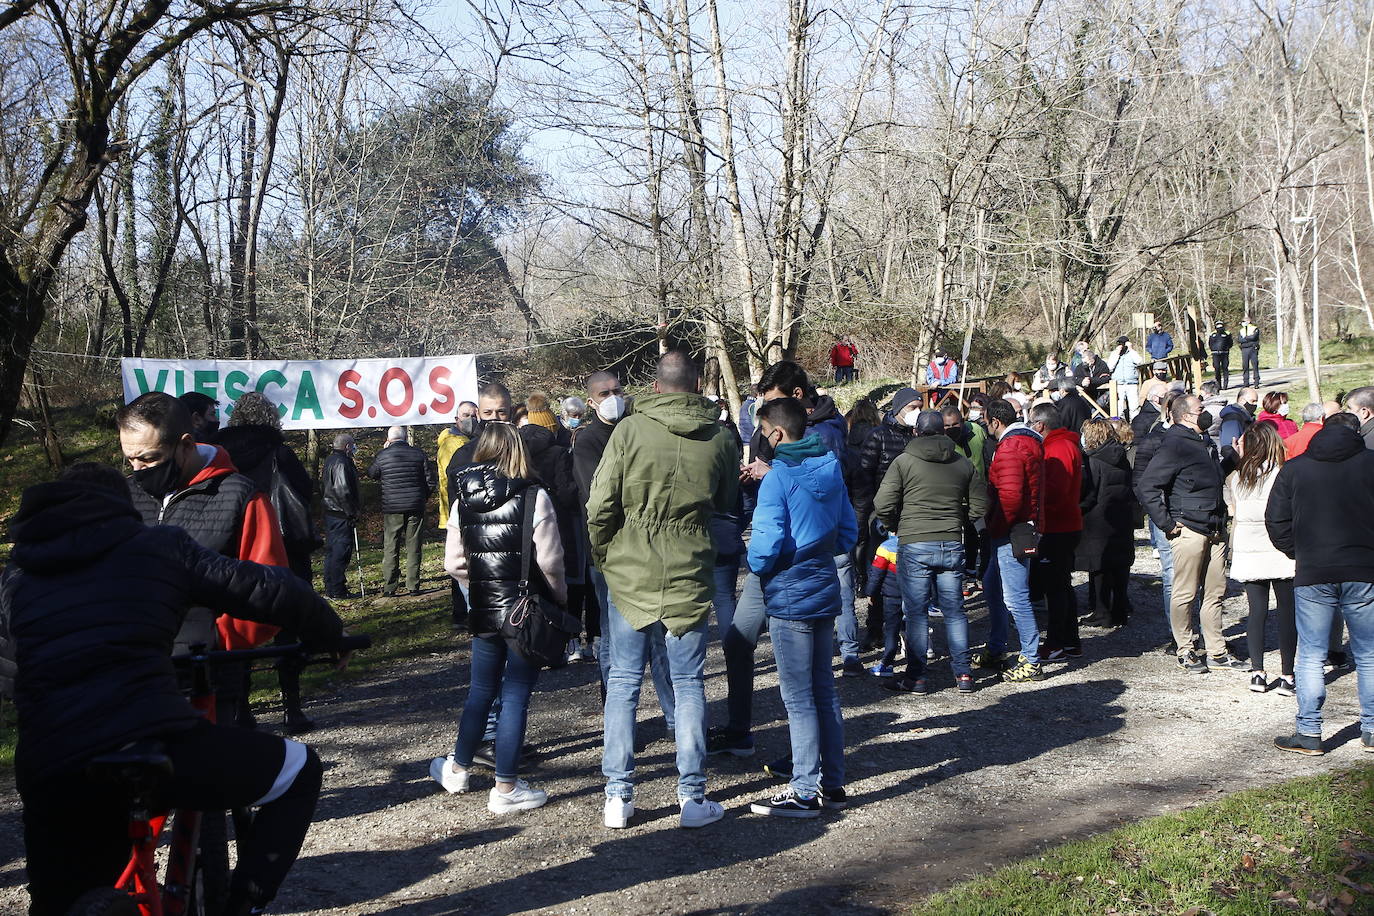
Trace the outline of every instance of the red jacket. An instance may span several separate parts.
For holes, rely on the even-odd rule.
[[[1046,533],[1066,533],[1083,531],[1083,520],[1080,504],[1083,486],[1083,454],[1079,433],[1065,428],[1049,430],[1044,439],[1044,477],[1043,482],[1044,522],[1042,530]]]
[[[990,505],[987,517],[987,532],[991,538],[1005,538],[1014,524],[1031,521],[1041,524],[1043,520],[1041,493],[1044,470],[1044,449],[1039,436],[1022,424],[1006,432],[998,444],[988,474]]]
[[[237,558],[271,566],[287,567],[289,563],[275,512],[267,495],[259,492],[247,502],[240,525]],[[260,646],[271,640],[280,631],[278,627],[232,617],[228,615],[220,615],[216,621],[223,647],[227,649],[245,649]],[[190,486],[210,478],[238,472],[226,450],[217,446],[215,456],[186,486]]]
[[[1284,440],[1286,452],[1286,458],[1290,460],[1303,454],[1307,449],[1312,438],[1323,429],[1323,421],[1313,421],[1306,423],[1295,433]]]
[[[836,343],[830,352],[830,360],[832,367],[838,368],[845,367],[852,367],[857,353],[857,348],[851,344],[843,343]]]
[[[1256,422],[1269,422],[1276,426],[1281,438],[1285,440],[1297,433],[1298,429],[1294,421],[1285,416],[1261,410],[1256,417]]]

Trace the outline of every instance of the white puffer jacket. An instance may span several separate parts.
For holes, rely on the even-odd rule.
[[[1264,516],[1270,493],[1279,470],[1275,468],[1263,477],[1255,487],[1243,487],[1235,471],[1227,477],[1224,493],[1226,502],[1233,515],[1230,578],[1238,582],[1243,582],[1294,578],[1296,563],[1273,546],[1266,530]]]

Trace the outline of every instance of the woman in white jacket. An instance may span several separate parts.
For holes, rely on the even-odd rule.
[[[1247,635],[1251,665],[1250,690],[1263,693],[1270,687],[1264,669],[1264,634],[1271,586],[1277,603],[1281,674],[1274,687],[1280,695],[1294,696],[1293,668],[1297,642],[1293,581],[1295,562],[1272,545],[1265,526],[1264,516],[1271,489],[1285,458],[1284,442],[1272,424],[1256,422],[1235,445],[1241,457],[1235,471],[1226,480],[1225,499],[1233,519],[1230,578],[1243,584],[1249,607]]]

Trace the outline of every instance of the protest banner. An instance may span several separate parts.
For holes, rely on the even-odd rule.
[[[449,423],[461,401],[475,401],[478,394],[474,354],[432,357],[325,360],[198,360],[125,358],[120,361],[125,402],[151,390],[178,396],[196,390],[220,402],[220,416],[226,421],[233,402],[246,391],[258,391],[277,404],[284,429],[320,429]]]

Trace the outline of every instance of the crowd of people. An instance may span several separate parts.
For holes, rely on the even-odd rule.
[[[650,393],[628,398],[615,371],[593,372],[582,391],[556,400],[535,391],[519,403],[496,381],[459,406],[432,459],[397,426],[365,472],[381,485],[383,595],[398,595],[419,590],[422,518],[437,496],[455,618],[472,633],[468,688],[452,749],[430,761],[429,774],[449,794],[469,793],[477,766],[493,771],[486,807],[499,815],[543,806],[548,794],[522,777],[527,715],[542,669],[510,635],[542,600],[566,610],[577,625],[561,660],[598,662],[603,702],[604,826],[625,828],[636,815],[636,711],[647,671],[676,748],[679,825],[694,830],[721,819],[725,810],[707,794],[710,755],[752,756],[757,645],[767,631],[789,726],[791,754],[764,767],[785,784],[749,805],[754,814],[804,818],[847,807],[844,720],[835,677],[874,677],[895,694],[974,693],[993,676],[1012,686],[1044,680],[1047,664],[1084,656],[1081,629],[1128,625],[1137,528],[1145,527],[1161,565],[1160,591],[1180,675],[1240,672],[1254,691],[1296,696],[1295,731],[1274,740],[1280,750],[1320,754],[1326,671],[1353,661],[1358,673],[1363,748],[1374,752],[1374,488],[1350,485],[1374,472],[1374,386],[1349,392],[1343,404],[1307,405],[1293,422],[1286,393],[1245,386],[1229,401],[1215,379],[1193,388],[1139,357],[1124,337],[1106,358],[1081,344],[1066,364],[1051,356],[1030,380],[1014,373],[970,395],[943,351],[927,366],[927,385],[860,400],[846,413],[791,360],[768,366],[735,417],[723,399],[703,397],[700,368],[681,351],[661,356]],[[89,578],[103,568],[150,580],[145,593],[163,616],[129,650],[164,694],[176,686],[166,657],[175,641],[237,647],[340,632],[338,617],[309,587],[311,481],[284,445],[271,402],[245,394],[219,431],[213,406],[148,393],[119,411],[120,442],[132,476],[89,465],[29,490],[11,529],[17,545],[0,586],[0,640],[18,651],[19,771],[35,913],[58,913],[82,883],[44,869],[65,784],[83,785],[81,762],[132,738],[171,734],[202,767],[242,766],[232,798],[273,811],[270,856],[240,858],[232,913],[259,912],[271,899],[299,849],[319,785],[318,759],[289,738],[237,743],[227,731],[252,725],[244,673],[222,690],[220,725],[194,724],[177,704],[115,711],[78,699],[64,717],[97,737],[71,747],[52,738],[53,669],[81,670],[95,648],[68,637],[103,609]],[[324,595],[344,599],[361,503],[354,436],[341,433],[323,465]],[[84,881],[109,884],[123,824],[108,803]],[[709,724],[704,684],[712,611],[727,678],[724,718]],[[1221,629],[1227,577],[1242,584],[1249,608],[1243,652]],[[288,732],[309,729],[291,671],[281,671]],[[1264,634],[1273,601],[1278,639],[1277,677],[1271,677]],[[80,503],[91,536],[73,540],[61,516]],[[1111,417],[1100,399],[1114,380],[1130,411]],[[135,600],[101,623],[139,628]],[[976,636],[966,607],[982,595],[987,622]],[[941,626],[949,670],[936,666],[935,625]],[[1088,574],[1082,607],[1073,574]]]

